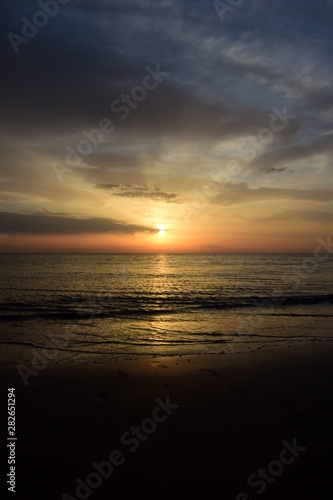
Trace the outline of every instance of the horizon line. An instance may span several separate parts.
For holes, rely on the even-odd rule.
[[[0,255],[278,255],[276,254],[282,255],[312,254],[314,252],[304,251],[283,251],[277,252],[278,251],[255,252],[235,252],[231,251],[227,252],[82,252],[21,252],[0,252]]]

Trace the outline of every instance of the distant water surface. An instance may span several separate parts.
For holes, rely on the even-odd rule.
[[[307,256],[303,254],[281,255],[153,254],[58,254],[8,255],[0,255],[2,266],[0,298],[1,336],[1,363],[31,362],[36,353],[42,353],[55,363],[86,362],[103,362],[113,359],[168,355],[233,352],[238,352],[307,341],[327,341],[333,339],[332,325],[333,313],[333,256],[315,266],[306,264]]]

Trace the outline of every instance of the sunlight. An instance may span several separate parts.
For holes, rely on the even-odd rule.
[[[159,229],[158,234],[160,236],[164,236],[165,234],[166,229],[165,226],[159,225],[158,228]]]

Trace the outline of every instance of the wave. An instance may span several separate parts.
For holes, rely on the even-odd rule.
[[[204,311],[217,311],[239,309],[244,309],[271,315],[278,310],[277,314],[289,314],[283,311],[285,307],[302,306],[325,305],[333,304],[333,294],[309,294],[280,297],[246,296],[234,297],[210,296],[199,294],[171,294],[162,298],[158,295],[130,296],[105,296],[96,298],[83,296],[70,296],[56,300],[46,300],[39,302],[30,301],[24,302],[4,302],[0,304],[0,317],[2,321],[25,321],[34,319],[49,320],[85,320],[115,318],[139,318]],[[304,309],[299,313],[304,315]]]
[[[162,343],[159,341],[159,347],[165,348],[169,348],[167,355],[159,350],[158,356],[169,355],[179,355],[179,350],[180,345],[194,348],[201,345],[205,345],[205,353],[209,352],[209,346],[213,349],[210,353],[215,354],[220,351],[215,350],[216,346],[252,346],[252,349],[261,348],[265,346],[279,346],[309,342],[333,342],[333,336],[300,335],[292,336],[265,336],[265,341],[261,335],[251,335],[250,338],[244,338],[240,335],[231,335],[229,339],[201,340],[180,340],[170,339]],[[0,345],[7,346],[13,348],[26,348],[47,351],[58,351],[66,354],[70,353],[77,354],[100,354],[104,356],[108,354],[113,355],[134,355],[135,357],[148,356],[147,350],[143,351],[142,348],[149,347],[153,348],[153,342],[130,342],[114,341],[110,340],[101,342],[97,341],[89,341],[85,342],[76,340],[75,344],[66,346],[52,345],[46,345],[38,342],[4,341],[0,342]],[[178,346],[176,351],[172,348]],[[133,348],[136,350],[128,350]],[[45,358],[48,355],[44,354]]]

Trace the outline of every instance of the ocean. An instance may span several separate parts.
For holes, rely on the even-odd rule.
[[[321,256],[320,260],[304,254],[108,254],[2,254],[2,267],[0,301],[1,329],[1,364],[30,364],[41,356],[48,363],[102,363],[110,360],[173,355],[235,353],[303,342],[326,342],[333,339],[332,325],[333,311],[333,255]]]

